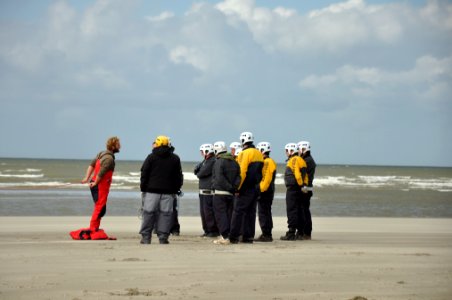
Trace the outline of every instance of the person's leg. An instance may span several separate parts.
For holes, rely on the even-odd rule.
[[[90,230],[94,232],[98,230],[101,222],[101,218],[105,215],[106,211],[106,206],[109,190],[109,186],[107,187],[103,186],[101,182],[99,184],[91,189],[92,197],[93,195],[94,206],[93,211],[90,222]]]
[[[168,243],[168,238],[170,230],[172,225],[173,211],[173,207],[174,199],[175,195],[169,194],[161,194],[160,197],[159,215],[158,224],[158,233],[160,243],[164,244]]]
[[[250,201],[247,208],[246,207],[246,212],[244,221],[243,234],[242,241],[245,242],[252,243],[254,239],[255,233],[256,216],[257,202],[258,194],[257,190],[256,190],[251,189],[247,191],[248,198],[249,196]]]
[[[305,225],[303,229],[303,238],[306,239],[310,239],[312,231],[312,218],[310,210],[310,201],[312,196],[312,192],[311,191],[309,192],[303,196],[303,209],[304,213]]]
[[[211,237],[215,237],[218,236],[219,231],[215,217],[213,206],[213,195],[205,195],[204,198],[204,212],[205,220],[207,228],[207,235]]]
[[[298,206],[297,208],[298,193],[296,190],[288,188],[286,192],[286,209],[288,221],[287,220],[288,226],[288,230],[286,233],[286,235],[281,237],[281,240],[295,240],[296,238],[295,234],[298,224]]]
[[[214,195],[213,198],[213,203],[214,215],[216,219],[216,223],[218,224],[219,231],[221,235],[224,239],[228,239],[230,231],[230,217],[228,211],[229,207],[228,202],[231,203],[233,202],[232,196],[222,195]]]
[[[172,225],[170,231],[170,233],[176,236],[178,236],[180,233],[180,224],[178,218],[178,198],[176,197],[174,198],[173,207],[173,212]]]
[[[142,193],[143,212],[141,228],[139,233],[142,235],[141,243],[147,244],[150,243],[152,235],[152,231],[158,217],[158,210],[160,198],[160,195],[156,194],[148,193]]]
[[[244,216],[247,214],[251,204],[253,202],[253,198],[245,191],[241,191],[239,197],[238,195],[235,199],[232,216],[231,224],[230,239],[231,243],[235,243],[238,242],[239,235],[241,234],[242,226],[244,223]],[[243,230],[245,231],[247,230],[244,225]]]
[[[205,195],[199,194],[199,198],[200,202],[199,201],[200,211],[201,221],[203,232],[204,237],[206,235],[208,231],[205,219],[204,210],[205,203],[204,205],[205,199]]]

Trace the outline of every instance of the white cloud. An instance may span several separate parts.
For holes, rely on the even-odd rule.
[[[334,14],[338,14],[357,9],[361,10],[365,8],[365,5],[363,0],[349,0],[349,1],[337,3],[329,6],[325,8],[317,10],[314,10],[309,13],[309,17],[312,18],[318,17],[324,15],[328,16]]]
[[[156,16],[150,16],[145,18],[151,22],[159,22],[167,20],[172,18],[176,15],[172,12],[168,11],[165,11],[160,14]]]
[[[187,64],[192,66],[202,71],[206,71],[208,68],[208,63],[202,55],[197,49],[184,46],[178,46],[170,50],[169,56],[170,60],[176,64]]]
[[[269,139],[288,140],[299,134],[299,129],[285,127],[288,118],[305,117],[308,131],[319,140],[329,140],[331,127],[340,132],[353,132],[353,136],[373,136],[373,132],[362,133],[363,122],[368,130],[379,127],[382,132],[390,132],[399,125],[401,116],[407,115],[413,120],[406,127],[415,128],[420,115],[432,119],[423,131],[447,133],[438,124],[450,124],[452,85],[451,3],[446,1],[430,1],[422,7],[412,5],[407,1],[387,1],[378,5],[369,5],[369,1],[345,1],[309,12],[281,7],[273,8],[263,7],[261,1],[243,0],[226,0],[215,5],[210,2],[197,2],[185,13],[173,13],[171,4],[147,17],[134,1],[99,0],[82,9],[68,1],[53,1],[46,14],[28,24],[3,20],[0,30],[0,96],[3,122],[25,107],[39,104],[44,119],[53,120],[54,114],[46,113],[46,108],[67,106],[68,110],[60,115],[59,122],[71,117],[78,124],[86,118],[82,112],[89,105],[98,110],[108,100],[110,110],[105,115],[123,115],[125,108],[130,108],[130,117],[138,122],[132,126],[124,121],[124,128],[115,128],[141,137],[149,131],[166,129],[146,118],[151,108],[155,115],[166,116],[180,110],[171,125],[176,141],[179,130],[187,134],[204,127],[214,138],[234,131],[233,138],[246,127],[264,128]],[[271,121],[262,123],[262,115],[272,115]],[[225,125],[210,129],[213,120]],[[26,131],[17,134],[28,137]],[[388,111],[393,119],[385,118]],[[134,117],[139,111],[141,118]]]
[[[452,56],[440,59],[430,56],[424,56],[417,59],[414,66],[410,69],[406,70],[393,71],[383,70],[377,67],[365,68],[348,65],[343,66],[337,69],[331,74],[321,75],[311,74],[300,80],[299,85],[302,89],[311,90],[321,93],[328,90],[333,90],[338,87],[342,87],[356,95],[366,97],[401,93],[401,90],[406,90],[404,97],[412,94],[414,90],[425,99],[427,94],[433,98],[439,98],[444,99],[446,90],[452,93],[452,87],[449,82],[452,82]]]
[[[452,5],[450,2],[443,0],[428,0],[426,5],[420,12],[420,16],[424,19],[438,27],[442,27],[448,30],[452,30]]]

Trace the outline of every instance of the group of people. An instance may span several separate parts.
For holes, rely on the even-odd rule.
[[[262,242],[273,242],[272,231],[273,227],[272,212],[272,206],[275,190],[275,181],[277,169],[276,163],[270,156],[272,148],[270,142],[261,142],[254,146],[254,135],[250,132],[243,132],[240,136],[240,142],[234,142],[229,145],[230,152],[227,151],[225,142],[219,141],[213,144],[204,144],[199,147],[203,160],[195,168],[194,172],[199,181],[200,212],[203,230],[203,237],[219,237],[213,242],[217,244],[226,244]],[[306,141],[297,143],[288,143],[285,147],[287,159],[284,181],[287,189],[286,194],[286,203],[288,222],[288,231],[280,239],[289,241],[311,239],[312,225],[312,220],[310,212],[310,202],[316,165],[310,153],[310,143]],[[262,233],[258,238],[254,238],[255,230],[256,214]]]
[[[273,242],[272,205],[275,191],[276,163],[270,156],[272,145],[268,142],[261,142],[254,146],[254,135],[250,132],[243,132],[240,136],[240,142],[233,142],[228,153],[225,142],[219,141],[213,144],[204,144],[199,147],[203,160],[195,168],[194,172],[199,179],[199,190],[200,210],[203,232],[202,236],[216,238],[214,244],[228,244],[262,242]],[[160,244],[168,244],[169,234],[179,234],[179,224],[177,218],[177,198],[183,184],[183,175],[180,158],[174,152],[170,139],[166,136],[159,136],[154,140],[152,152],[147,156],[141,167],[140,188],[142,195],[142,205],[141,244],[151,244],[153,231],[157,233]],[[284,177],[286,188],[286,203],[288,223],[288,231],[280,239],[289,241],[311,239],[312,223],[310,211],[310,200],[312,196],[312,186],[316,165],[310,153],[310,144],[306,140],[298,143],[290,143],[285,146],[287,161]],[[94,206],[89,231],[94,232],[99,230],[101,219],[105,214],[107,199],[115,166],[115,154],[120,151],[120,141],[117,136],[107,139],[106,150],[99,153],[91,162],[82,181],[89,184],[94,202]],[[255,238],[256,215],[262,232],[259,237]]]

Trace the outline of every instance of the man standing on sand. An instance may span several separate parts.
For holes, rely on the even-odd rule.
[[[231,223],[230,238],[230,243],[238,243],[240,234],[242,231],[242,243],[253,243],[255,233],[256,211],[256,202],[259,195],[259,184],[262,178],[263,158],[261,152],[256,149],[253,143],[255,138],[251,132],[244,132],[240,135],[240,139],[243,149],[238,156],[238,162],[240,166],[240,173],[241,181],[238,192],[238,196],[235,200]]]
[[[312,218],[310,210],[310,201],[313,194],[313,182],[315,173],[316,165],[315,161],[311,155],[311,151],[310,142],[306,141],[302,141],[297,144],[299,151],[300,156],[305,160],[307,167],[307,171],[308,181],[307,188],[303,189],[302,202],[304,217],[304,221],[303,232],[298,232],[296,237],[300,238],[301,235],[303,240],[311,240],[312,224]]]
[[[204,233],[203,233],[202,237],[218,237],[219,233],[214,212],[213,204],[212,177],[213,167],[215,163],[214,148],[213,144],[202,144],[199,149],[204,160],[195,167],[194,174],[199,178],[199,189],[200,209],[201,221]]]
[[[262,179],[260,183],[260,195],[257,201],[258,211],[258,218],[262,233],[255,241],[260,242],[273,242],[272,233],[273,224],[272,215],[272,206],[275,190],[274,180],[275,181],[277,167],[275,161],[270,157],[271,145],[269,142],[260,142],[256,147],[263,155],[264,159],[264,163],[262,171]]]
[[[219,141],[214,144],[214,152],[216,156],[216,161],[213,166],[212,181],[212,189],[214,193],[213,200],[213,205],[218,226],[221,234],[220,238],[214,241],[215,244],[221,244],[226,245],[230,243],[229,238],[232,213],[234,202],[234,196],[240,184],[240,168],[233,155],[227,152],[225,143],[223,141]]]
[[[281,236],[280,240],[293,241],[298,239],[302,239],[302,236],[297,236],[295,231],[303,232],[304,220],[304,216],[302,202],[302,198],[303,190],[308,182],[306,171],[307,166],[305,162],[298,154],[298,146],[294,143],[288,143],[285,147],[286,154],[288,158],[284,178],[285,185],[287,189],[286,192],[286,203],[288,230],[285,236]]]
[[[121,147],[119,138],[115,136],[108,139],[106,143],[106,150],[99,153],[92,161],[88,168],[84,177],[81,182],[86,184],[89,180],[89,185],[94,203],[94,207],[90,223],[90,231],[95,232],[99,230],[101,219],[106,214],[106,206],[109,192],[115,167],[115,156],[114,154],[119,152]],[[93,175],[91,179],[89,178]]]
[[[160,244],[168,244],[168,238],[173,221],[173,214],[174,202],[183,183],[183,176],[180,159],[173,151],[170,146],[168,136],[159,136],[154,140],[152,153],[148,155],[143,164],[141,169],[140,188],[142,195],[143,215],[141,228],[139,233],[142,235],[141,244],[150,244],[153,230],[156,220],[158,221],[157,232]]]

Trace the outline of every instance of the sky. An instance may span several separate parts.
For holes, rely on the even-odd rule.
[[[186,1],[166,0],[144,1],[130,0],[67,1],[0,0],[0,157],[90,159],[103,148],[108,137],[119,136],[123,145],[118,160],[143,160],[151,150],[151,144],[157,135],[169,135],[182,161],[200,161],[200,144],[225,141],[227,145],[238,140],[241,132],[252,131],[256,142],[266,141],[272,144],[272,156],[279,164],[285,161],[284,146],[288,142],[310,141],[313,155],[318,164],[429,166],[452,166],[452,1],[436,0],[415,1],[365,0],[334,1],[330,0],[262,0]]]

